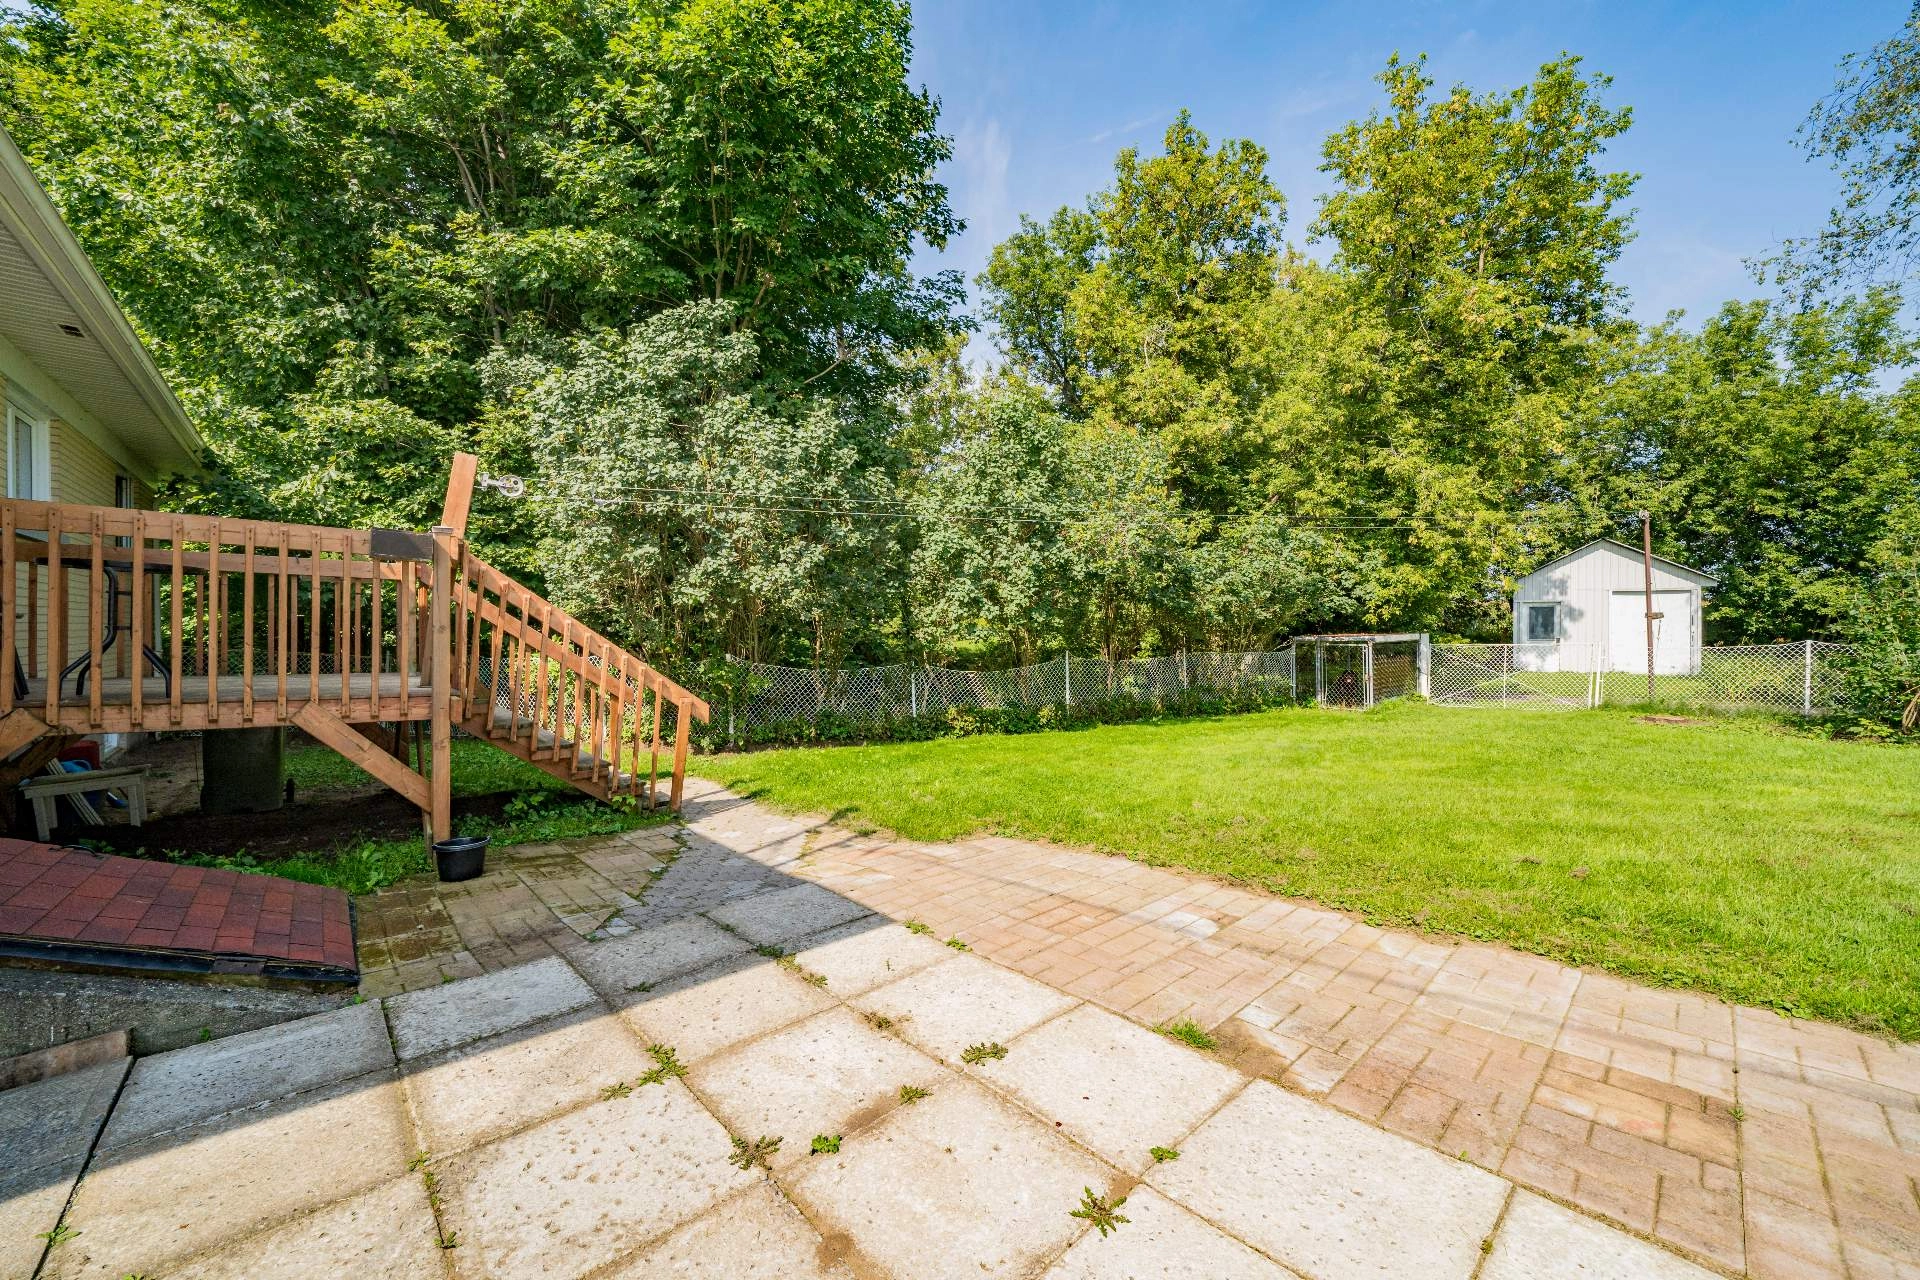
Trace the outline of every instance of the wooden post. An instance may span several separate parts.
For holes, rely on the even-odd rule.
[[[440,526],[448,529],[458,538],[464,539],[466,534],[478,461],[475,455],[462,452],[454,455],[452,462]]]
[[[452,529],[442,525],[433,530],[432,585],[430,595],[430,625],[425,629],[430,636],[431,720],[431,774],[429,780],[428,830],[432,841],[448,840],[451,833],[451,721],[452,663],[449,607],[452,587],[451,559],[455,535]]]
[[[1655,661],[1655,622],[1659,616],[1653,609],[1654,598],[1652,574],[1651,527],[1650,511],[1642,510],[1638,514],[1642,524],[1643,540],[1643,554],[1645,631],[1647,674],[1647,700],[1650,705],[1656,701]]]

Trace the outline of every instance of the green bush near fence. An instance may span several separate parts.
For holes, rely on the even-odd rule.
[[[1033,707],[958,707],[918,715],[860,720],[829,709],[816,715],[729,727],[725,708],[715,706],[711,724],[696,727],[695,745],[703,752],[794,746],[913,742],[991,734],[1019,734],[1148,721],[1166,718],[1246,713],[1294,704],[1289,692],[1251,689],[1227,691],[1207,690],[1148,700],[1129,697],[1077,700],[1072,706],[1049,704]]]

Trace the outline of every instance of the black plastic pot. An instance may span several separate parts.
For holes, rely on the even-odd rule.
[[[465,836],[434,843],[432,846],[439,880],[443,882],[456,882],[474,879],[483,873],[485,853],[490,843],[490,836]]]

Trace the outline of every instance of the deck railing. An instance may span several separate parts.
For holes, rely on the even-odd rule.
[[[426,719],[430,713],[424,634],[432,542],[420,535],[403,557],[377,556],[370,531],[17,500],[0,500],[0,582],[7,597],[0,619],[0,716],[24,705],[56,727],[78,732],[211,728],[287,722],[292,712],[309,703],[329,706],[349,721]]]
[[[653,796],[666,739],[662,715],[672,707],[671,804],[679,807],[693,719],[707,720],[709,704],[554,604],[538,596],[462,547],[456,593],[461,605],[455,626],[454,659],[461,687],[475,691],[466,706],[466,726],[523,746],[531,760],[561,764],[611,795]],[[640,757],[649,759],[643,787]]]

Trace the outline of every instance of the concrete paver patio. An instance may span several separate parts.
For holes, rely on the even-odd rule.
[[[135,1061],[0,1093],[0,1138],[27,1161],[0,1173],[0,1279],[43,1277],[853,1277],[1578,1277],[1920,1276],[1920,1053],[1843,1031],[1621,982],[1499,949],[1376,930],[1335,913],[1117,859],[997,838],[929,846],[857,836],[694,786],[675,848],[602,842],[533,851],[529,863],[569,891],[533,896],[510,854],[436,924],[424,886],[387,891],[438,937],[375,931],[389,954],[360,1007]],[[1177,1018],[1213,1029],[1223,1050],[1207,1055],[1147,1029]],[[1110,1235],[1075,1213],[1087,1197],[1127,1197]],[[567,864],[588,855],[639,883],[602,888]],[[34,1264],[57,1221],[69,1233]],[[973,1044],[1006,1051],[967,1063]]]

